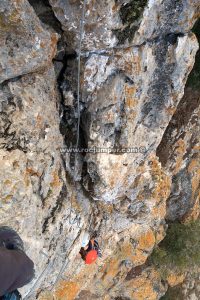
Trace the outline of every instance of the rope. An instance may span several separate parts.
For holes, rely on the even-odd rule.
[[[80,81],[81,63],[81,53],[83,37],[84,29],[85,19],[86,1],[87,0],[84,0],[83,5],[82,14],[80,22],[80,37],[79,41],[78,56],[78,71],[77,76],[78,80],[77,87],[77,109],[78,115],[77,130],[77,134],[76,149],[78,148],[80,135]]]
[[[77,80],[77,132],[75,149],[78,150],[79,145],[80,133],[80,84],[81,62],[81,53],[82,45],[84,30],[85,18],[86,4],[86,0],[84,0],[83,4],[81,20],[80,21],[80,33],[78,51],[78,61]],[[76,179],[77,173],[76,175],[77,161],[78,151],[75,151],[74,171],[74,188],[77,192],[77,183],[76,185],[77,177]],[[71,221],[72,207],[72,205],[73,197],[71,197],[70,209],[70,213],[69,220],[70,225],[73,225],[77,223],[77,224],[80,229],[80,220],[77,222],[76,218],[75,221]]]

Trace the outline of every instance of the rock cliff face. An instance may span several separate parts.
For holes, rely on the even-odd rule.
[[[184,221],[197,219],[199,215],[199,133],[199,111],[200,85],[196,84],[199,80],[197,71],[192,71],[198,49],[198,41],[192,29],[200,14],[199,0],[108,0],[67,1],[61,0],[1,0],[0,5],[0,125],[0,173],[1,189],[0,222],[16,229],[24,240],[27,253],[35,261],[36,275],[34,281],[21,290],[26,299],[51,299],[64,300],[81,299],[150,300],[159,299],[167,290],[170,280],[164,282],[154,268],[146,264],[146,260],[156,245],[164,238],[167,226],[166,221]],[[78,255],[85,230],[97,237],[104,255],[93,265],[87,267]],[[75,154],[70,150],[76,146],[78,134],[78,148],[87,150]],[[186,83],[191,70],[196,81],[191,83],[191,78]]]

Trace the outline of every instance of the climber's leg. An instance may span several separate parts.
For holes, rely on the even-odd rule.
[[[18,288],[22,287],[27,284],[33,279],[34,275],[34,265],[31,259],[25,253],[22,239],[19,236],[14,230],[6,226],[2,226],[0,229],[0,299],[7,300],[19,300],[21,296],[17,290]]]
[[[19,250],[24,251],[24,247],[23,242],[19,235],[14,230],[7,226],[1,226],[0,229],[0,247],[4,247],[11,250]]]

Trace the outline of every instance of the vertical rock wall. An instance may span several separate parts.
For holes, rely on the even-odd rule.
[[[80,110],[81,118],[79,148],[96,149],[96,153],[83,152],[77,155],[76,184],[74,180],[75,155],[66,150],[75,146],[77,131],[77,85],[79,44],[83,1],[51,0],[47,1],[3,0],[0,4],[0,82],[0,162],[1,201],[0,208],[1,223],[14,227],[24,239],[26,250],[35,263],[36,279],[22,290],[27,299],[57,299],[61,300],[84,299],[159,299],[168,288],[161,280],[158,273],[144,265],[154,246],[162,240],[166,231],[165,218],[172,220],[186,217],[195,204],[199,210],[199,191],[197,130],[198,106],[195,93],[189,88],[184,94],[184,88],[189,74],[193,67],[198,46],[197,40],[191,30],[200,12],[199,1],[191,0],[138,1],[118,0],[86,1],[83,40],[81,50],[80,91]],[[86,266],[78,254],[84,230],[97,235],[104,255],[95,265]]]

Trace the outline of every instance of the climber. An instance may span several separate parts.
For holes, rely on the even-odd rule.
[[[0,300],[17,300],[22,299],[20,294],[17,289],[27,284],[33,279],[34,275],[34,264],[25,253],[24,250],[23,242],[19,236],[15,231],[10,228],[6,226],[2,226],[0,229]]]
[[[79,253],[86,264],[91,264],[95,262],[97,258],[98,257],[102,257],[102,255],[99,246],[98,241],[93,238],[90,239],[90,237],[88,233],[85,233],[83,237],[82,245]]]

